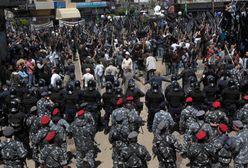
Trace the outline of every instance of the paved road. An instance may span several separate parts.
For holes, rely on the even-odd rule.
[[[96,135],[96,139],[95,137],[97,143],[100,144],[99,148],[101,151],[97,156],[96,160],[99,165],[98,168],[111,168],[112,166],[112,157],[111,159],[112,152],[110,143],[108,141],[108,135],[106,135],[102,132],[98,132]],[[152,155],[152,146],[153,134],[148,132],[146,128],[146,126],[143,127],[144,133],[139,135],[139,140],[138,138],[139,143],[145,145]],[[178,157],[177,164],[179,168],[184,168],[188,161],[187,159],[182,159],[179,155]],[[157,168],[158,166],[158,162],[156,157],[153,161],[152,159],[148,164],[148,168]],[[74,145],[73,140],[68,140],[68,150],[72,152],[73,153],[75,153],[75,149]],[[76,74],[77,79],[81,79],[80,66],[81,66],[79,62],[75,62],[76,68],[77,73]],[[144,109],[141,113],[142,118],[146,121],[147,115],[147,109],[144,105]],[[137,83],[138,87],[145,92],[150,86],[148,85],[144,86],[139,83]],[[158,63],[159,70],[164,74],[164,67],[161,63],[161,60],[159,60]],[[203,65],[199,62],[199,67],[198,74],[197,72],[198,78],[201,74],[203,69]],[[174,133],[173,133],[179,140],[182,144],[183,137],[176,132]],[[31,168],[35,167],[34,166],[34,164],[32,160],[28,160],[28,166]],[[72,159],[72,163],[69,165],[74,168],[75,168],[75,159]],[[163,85],[163,89],[169,84],[165,83]],[[102,93],[105,90],[101,90]]]

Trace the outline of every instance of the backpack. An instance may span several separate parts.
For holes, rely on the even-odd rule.
[[[135,168],[142,167],[147,167],[146,161],[142,158],[142,155],[141,157],[139,153],[138,150],[139,152],[139,147],[135,149],[134,147],[130,145],[129,147],[130,151],[130,155],[128,159],[127,160],[126,165],[131,168],[131,167]]]

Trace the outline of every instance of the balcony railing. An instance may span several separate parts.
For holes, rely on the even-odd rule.
[[[176,1],[180,4],[191,3],[210,3],[213,1],[211,0],[178,0]],[[231,0],[214,0],[214,2],[231,2]]]

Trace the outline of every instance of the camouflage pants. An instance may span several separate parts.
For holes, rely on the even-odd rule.
[[[217,163],[215,165],[214,163],[212,167],[217,168],[229,168],[229,164]]]
[[[234,166],[236,168],[248,168],[248,164],[241,164],[235,163]]]
[[[169,163],[165,162],[159,162],[159,168],[176,168],[176,163],[174,162],[167,162]]]
[[[77,150],[76,157],[76,167],[80,168],[85,167],[93,168],[95,167],[94,152],[93,150],[90,150],[86,152],[78,151]]]
[[[125,146],[125,144],[121,142],[116,142],[116,143],[113,147],[112,152],[113,150],[112,154],[113,164],[113,168],[120,168],[122,164],[120,155],[121,149],[123,149]]]

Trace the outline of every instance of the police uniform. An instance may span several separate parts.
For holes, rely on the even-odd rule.
[[[18,141],[21,141],[26,149],[27,149],[29,154],[30,154],[31,151],[29,143],[29,133],[30,132],[26,131],[25,119],[26,117],[24,113],[19,110],[21,108],[19,107],[14,107],[10,109],[10,113],[11,112],[8,116],[9,125],[13,127],[15,131],[14,135],[14,139]],[[17,103],[19,102],[14,102]],[[14,99],[13,101],[15,101]]]
[[[112,156],[113,162],[113,166],[114,168],[118,168],[121,164],[121,160],[120,153],[123,147],[125,147],[127,143],[127,138],[130,132],[131,132],[129,126],[125,123],[125,119],[121,113],[117,113],[116,116],[115,121],[116,121],[115,125],[112,125],[112,126],[109,133],[109,141],[112,145],[113,149]]]
[[[233,115],[236,111],[239,103],[240,97],[240,93],[233,80],[230,80],[228,83],[228,87],[224,89],[223,90],[221,94],[222,99],[223,107],[228,117],[232,118]]]
[[[89,81],[88,82],[88,87],[87,89],[83,91],[83,102],[84,102],[88,103],[87,108],[87,110],[91,113],[94,118],[98,128],[101,126],[102,126],[101,119],[101,115],[100,111],[102,107],[101,106],[101,96],[100,92],[95,89],[96,85],[95,81],[91,80]]]
[[[26,112],[28,112],[29,111],[31,107],[35,106],[38,100],[34,95],[35,94],[27,93],[29,94],[25,94],[23,97],[23,98],[22,102]]]
[[[217,128],[220,123],[224,123],[228,124],[229,122],[229,120],[225,113],[220,110],[221,109],[215,108],[215,110],[209,111],[206,113],[205,122],[210,124],[212,126],[213,134],[216,135],[217,133]]]
[[[41,94],[42,98],[39,100],[38,101],[36,107],[37,105],[38,112],[38,116],[40,117],[45,115],[49,116],[51,115],[50,112],[50,107],[52,107],[53,103],[48,97],[47,99],[48,93],[47,91],[43,91]]]
[[[206,123],[205,123],[203,119],[204,119],[205,112],[203,111],[198,111],[196,115],[197,119],[195,123],[194,121],[190,126],[188,130],[184,136],[185,143],[188,144],[188,142],[192,141],[195,142],[195,139],[194,138],[198,131],[199,132],[201,130],[205,130],[203,131],[207,132],[207,138],[211,139],[213,136],[213,131],[210,125]]]
[[[162,93],[159,89],[159,87],[157,83],[153,83],[152,86],[152,88],[147,91],[145,97],[145,103],[148,109],[148,111],[147,126],[149,131],[152,131],[152,126],[155,114],[156,113],[160,111],[160,107],[166,106],[165,105],[165,99],[163,94]]]
[[[45,138],[45,140],[48,144],[45,145],[44,148],[41,149],[40,154],[40,163],[48,168],[60,168],[67,165],[67,158],[66,151],[65,151],[54,142],[57,134],[56,131],[51,131],[49,132],[48,132]]]
[[[121,151],[121,155],[122,161],[123,161],[126,168],[147,168],[147,162],[151,160],[151,156],[148,151],[144,146],[137,143],[137,139],[138,133],[136,132],[131,132],[128,136],[129,144],[125,147],[123,147]]]
[[[242,122],[244,126],[244,127],[248,128],[248,104],[246,104],[239,110],[238,111],[236,115],[236,119],[242,121]]]
[[[135,108],[138,112],[140,115],[140,111],[141,112],[143,108],[143,104],[140,100],[140,98],[145,96],[145,95],[140,89],[135,87],[135,85],[134,80],[133,82],[129,82],[128,88],[126,92],[125,97],[129,97],[130,96],[134,97],[134,104]]]
[[[114,105],[112,100],[114,96],[113,87],[111,83],[107,83],[106,86],[106,92],[103,93],[102,98],[102,105],[105,112],[104,116],[104,120],[105,132],[106,134],[109,130],[109,125],[110,115],[111,115],[114,108]]]
[[[117,123],[116,119],[117,115],[121,114],[120,115],[122,116],[123,120],[123,124],[127,126],[128,126],[129,122],[128,118],[128,114],[130,110],[124,107],[121,107],[123,104],[123,99],[120,98],[117,102],[117,104],[119,107],[120,108],[118,108],[114,110],[113,110],[111,118],[112,127],[113,126]]]
[[[191,124],[196,121],[196,115],[198,111],[199,110],[195,109],[192,105],[188,105],[185,109],[182,110],[179,123],[179,131],[182,133],[187,132]]]
[[[214,150],[213,145],[205,142],[206,137],[207,139],[207,134],[205,131],[201,130],[195,135],[196,137],[196,143],[192,143],[187,146],[186,149],[186,155],[190,161],[190,167],[193,168],[211,168],[212,164],[211,161],[212,157],[214,154]]]
[[[33,148],[33,159],[36,163],[36,165],[38,164],[39,160],[39,153],[40,153],[39,151],[43,148],[45,144],[43,140],[46,136],[50,129],[49,127],[50,119],[48,116],[43,116],[39,118],[39,119],[41,126],[41,127],[33,137],[31,137],[32,144]]]
[[[69,128],[69,133],[73,136],[75,144],[76,150],[76,166],[79,167],[83,167],[86,161],[86,163],[90,168],[94,168],[94,140],[93,142],[94,136],[94,130],[91,124],[87,123],[87,121],[83,119],[87,113],[84,111],[80,111],[76,113],[77,118],[72,122]]]
[[[143,121],[141,117],[139,116],[138,112],[135,107],[134,104],[134,98],[133,96],[129,96],[126,98],[126,102],[125,109],[126,107],[129,111],[128,113],[128,117],[129,127],[131,131],[134,131],[139,132],[139,127],[143,125]]]
[[[71,123],[74,119],[76,112],[76,107],[78,104],[78,96],[74,91],[74,89],[72,85],[70,83],[68,86],[67,84],[65,98],[64,106],[65,104],[65,109],[64,114],[65,112],[65,118],[68,123]]]
[[[160,111],[156,113],[153,121],[152,130],[154,134],[160,122],[162,121],[166,122],[169,127],[169,128],[171,132],[173,128],[175,125],[175,123],[171,115],[171,114],[166,111],[162,110],[160,110]]]
[[[166,122],[165,121],[161,121],[158,126],[156,133],[154,137],[153,144],[153,149],[152,147],[153,153],[157,156],[159,163],[159,168],[165,168],[169,167],[172,168],[176,168],[176,150],[179,151],[183,150],[182,149],[182,146],[178,143],[177,139],[171,134],[169,132],[168,126]]]
[[[6,127],[3,131],[4,136],[8,139],[7,140],[0,143],[0,150],[2,158],[4,163],[4,167],[9,168],[23,168],[26,155],[27,155],[27,151],[24,147],[22,143],[20,141],[12,140],[11,138],[14,133],[14,129],[11,127]]]
[[[60,138],[62,140],[60,145],[66,153],[67,145],[66,140],[68,129],[69,129],[69,125],[67,121],[62,118],[61,118],[60,114],[60,110],[58,108],[54,108],[52,113],[51,122],[49,124],[50,129],[57,132],[57,135],[56,136]]]
[[[167,101],[168,105],[168,111],[172,116],[174,120],[178,123],[178,122],[180,118],[180,114],[182,110],[183,106],[183,102],[185,98],[185,95],[183,91],[180,87],[180,85],[176,82],[175,81],[172,85],[172,87],[166,94],[165,92],[165,97]]]
[[[213,158],[213,167],[220,168],[228,168],[230,163],[231,163],[232,157],[232,153],[234,146],[234,141],[232,137],[229,137],[228,133],[227,135],[228,127],[226,124],[221,123],[220,125],[219,123],[218,130],[219,134],[213,141],[214,148],[216,157]]]
[[[246,168],[248,165],[248,130],[245,128],[244,127],[242,122],[238,120],[234,120],[233,123],[234,127],[238,128],[239,130],[237,135],[234,139],[235,148],[234,153],[234,160],[235,168]]]

